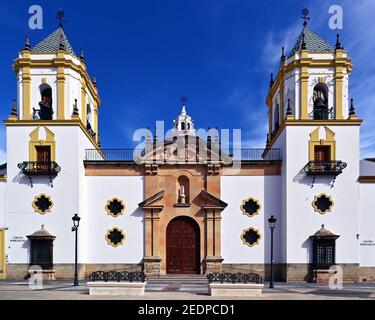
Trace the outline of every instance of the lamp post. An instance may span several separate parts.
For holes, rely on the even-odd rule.
[[[276,222],[277,220],[272,214],[271,217],[268,219],[270,231],[271,231],[271,257],[270,274],[270,281],[269,288],[274,288],[273,277],[273,232],[276,226]]]
[[[78,254],[78,231],[79,223],[81,218],[77,215],[79,214],[74,214],[73,218],[72,216],[73,223],[72,232],[75,232],[75,265],[74,282],[74,286],[79,286],[78,275],[78,266],[77,262]]]

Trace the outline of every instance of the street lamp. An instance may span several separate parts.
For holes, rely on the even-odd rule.
[[[79,286],[78,275],[77,255],[78,249],[78,231],[79,223],[81,218],[77,215],[79,214],[74,214],[73,218],[72,216],[73,223],[72,232],[75,232],[75,267],[74,282],[74,286]]]
[[[270,281],[269,288],[273,288],[274,287],[273,278],[273,232],[276,226],[276,222],[277,220],[272,214],[271,216],[268,220],[269,224],[269,227],[271,231],[271,258],[270,275]]]

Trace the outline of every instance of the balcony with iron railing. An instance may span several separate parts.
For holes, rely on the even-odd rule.
[[[342,173],[343,170],[347,167],[347,163],[346,163],[342,161],[337,161],[326,160],[322,161],[309,161],[307,165],[304,167],[304,171],[305,171],[307,175],[313,175],[315,176],[319,175],[336,176]]]
[[[86,153],[85,160],[88,161],[100,162],[104,161],[115,162],[119,162],[123,161],[130,162],[140,161],[145,155],[145,149],[133,149],[129,148],[127,149],[104,149],[100,150],[94,149],[86,149]],[[245,148],[243,149],[233,149],[228,152],[219,151],[219,156],[223,158],[230,158],[234,161],[281,161],[281,149],[268,149],[266,157],[262,157],[266,150],[262,148]],[[155,152],[154,160],[163,161],[163,160],[167,162],[168,156],[157,154]],[[210,161],[209,155],[206,161]],[[151,159],[148,155],[146,159]]]
[[[25,161],[19,164],[18,163],[18,167],[24,175],[29,176],[47,176],[51,177],[59,175],[58,174],[61,170],[60,166],[55,162],[54,161],[46,162],[29,161]]]

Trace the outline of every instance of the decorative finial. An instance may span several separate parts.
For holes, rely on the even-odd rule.
[[[290,105],[290,98],[288,98],[287,106],[287,110],[286,115],[288,116],[292,115],[292,111]]]
[[[355,109],[354,103],[354,99],[352,97],[351,102],[351,103],[349,111],[349,116],[354,116],[356,114]]]
[[[97,86],[96,74],[94,74],[93,77],[93,81],[92,82],[94,86],[94,87],[98,87]]]
[[[77,104],[77,99],[75,99],[75,101],[73,111],[72,116],[79,116],[79,112]]]
[[[26,34],[24,49],[22,50],[30,51],[31,49],[30,43],[30,39],[29,34]]]
[[[337,37],[336,42],[335,49],[338,50],[342,49],[340,41],[340,35],[338,34],[335,36]]]
[[[80,55],[80,59],[83,63],[85,60],[84,55],[84,51],[82,46],[81,48]]]
[[[60,9],[57,13],[56,19],[59,21],[59,27],[62,28],[63,28],[63,23],[67,22],[64,20],[63,19],[63,18],[65,14],[63,10],[62,9],[61,7]]]
[[[307,49],[305,39],[305,34],[303,31],[302,36],[301,50],[306,50]]]
[[[14,99],[13,98],[12,104],[12,108],[11,115],[17,117],[18,117],[17,108],[16,100]]]
[[[65,45],[62,33],[60,36],[59,49],[60,50],[61,50],[65,51]]]
[[[274,83],[273,74],[274,73],[271,73],[270,80],[270,89],[272,87]]]
[[[42,224],[41,227],[41,229],[44,229],[44,224]]]
[[[306,27],[307,25],[307,21],[310,20],[309,11],[307,8],[303,8],[305,9],[302,9],[302,17],[301,17],[304,21],[303,26]]]
[[[324,223],[323,225],[322,223],[321,228],[324,229],[325,227]]]
[[[285,49],[283,45],[282,50],[281,57],[280,61],[281,59],[281,64],[283,64],[285,62],[286,58],[285,53]]]

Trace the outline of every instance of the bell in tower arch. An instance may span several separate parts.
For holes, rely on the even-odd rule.
[[[326,84],[321,82],[319,82],[314,88],[313,99],[314,103],[313,112],[313,116],[314,120],[327,120],[328,118],[329,113],[328,104],[328,88]]]

